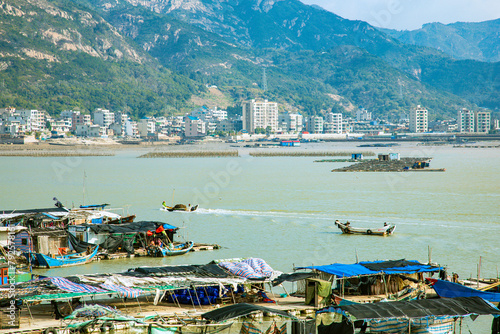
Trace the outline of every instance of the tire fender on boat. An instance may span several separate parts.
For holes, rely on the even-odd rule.
[[[114,333],[115,329],[114,323],[109,321],[107,321],[102,324],[100,328],[100,333],[105,333],[109,332],[110,333]]]
[[[56,328],[50,327],[48,328],[46,328],[43,332],[43,334],[58,334],[58,332]]]
[[[369,235],[371,235],[373,232],[369,229],[365,232]]]

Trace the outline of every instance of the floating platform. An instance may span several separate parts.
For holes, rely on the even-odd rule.
[[[413,166],[423,166],[425,164],[427,167],[431,158],[401,158],[398,160],[382,160],[374,159],[366,160],[344,167],[332,170],[332,172],[407,172],[411,171],[428,172],[444,172],[445,168],[440,168],[438,169],[425,167],[415,168]]]

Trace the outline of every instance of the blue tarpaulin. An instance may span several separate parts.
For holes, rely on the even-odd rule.
[[[463,297],[470,297],[477,296],[491,302],[500,302],[500,293],[496,292],[492,292],[482,291],[461,285],[461,284],[441,280],[437,279],[428,279],[431,283],[433,288],[440,297],[448,298]]]
[[[423,272],[437,272],[444,268],[420,263],[418,261],[400,260],[393,261],[371,261],[361,262],[354,264],[342,264],[336,263],[328,265],[301,267],[295,269],[313,269],[333,275],[335,275],[339,278],[345,277],[344,278],[363,275],[390,274],[411,274]]]

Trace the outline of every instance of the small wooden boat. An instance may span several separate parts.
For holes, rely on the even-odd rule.
[[[163,205],[163,209],[169,211],[169,212],[178,211],[190,212],[195,211],[198,207],[198,205],[192,206],[192,207],[189,205],[187,206],[183,204],[176,204],[175,206],[171,207],[166,205],[164,201],[162,204]]]
[[[384,236],[387,235],[391,235],[394,231],[396,227],[395,225],[387,224],[380,228],[370,228],[356,227],[352,227],[349,222],[345,223],[340,223],[338,220],[334,222],[340,230],[345,234],[355,234],[376,235],[380,235]]]
[[[174,256],[178,255],[182,255],[188,252],[192,249],[194,245],[194,241],[187,241],[187,242],[176,245],[165,246],[159,247],[161,246],[150,246],[148,250],[148,255],[155,257]]]
[[[34,264],[36,268],[53,268],[71,266],[84,264],[90,262],[96,255],[98,251],[99,247],[97,244],[94,248],[84,252],[57,256],[53,257],[44,254],[38,253],[24,253],[28,260],[35,258],[35,262]]]

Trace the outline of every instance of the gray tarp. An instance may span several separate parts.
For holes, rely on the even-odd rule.
[[[450,298],[428,299],[405,301],[397,301],[346,305],[326,308],[318,311],[318,313],[325,312],[333,312],[344,311],[358,319],[372,319],[395,318],[424,318],[430,316],[465,316],[473,314],[482,315],[500,315],[500,310],[479,297],[460,297],[456,298]]]

